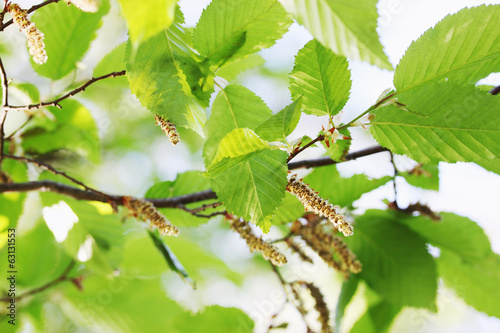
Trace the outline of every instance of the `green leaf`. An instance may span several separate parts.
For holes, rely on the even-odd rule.
[[[371,121],[371,130],[376,140],[383,146],[388,148],[396,154],[404,154],[418,162],[436,164],[440,161],[451,162],[464,161],[479,162],[492,159],[500,156],[500,112],[500,99],[473,87],[452,82],[437,82],[429,85],[418,86],[398,94],[399,102],[403,103],[407,109],[418,112],[421,116],[403,110],[392,105],[386,106],[374,111],[375,119]]]
[[[221,77],[230,82],[231,81],[235,80],[238,75],[250,69],[263,65],[266,61],[258,54],[253,54],[244,57],[235,59],[228,62],[221,67],[216,71],[216,75]]]
[[[209,70],[207,66],[200,63],[191,46],[190,37],[186,30],[180,25],[184,20],[179,10],[175,22],[166,30],[140,44],[136,50],[129,46],[126,53],[127,62],[127,75],[132,93],[136,95],[144,107],[177,125],[192,129],[202,136],[206,117],[204,108],[208,106],[210,95],[213,90],[213,74]]]
[[[174,20],[177,0],[150,0],[147,5],[141,5],[133,0],[119,0],[124,15],[128,24],[130,38],[134,44],[143,41],[144,41],[170,26]]]
[[[350,333],[380,333],[389,332],[390,326],[394,319],[401,310],[401,306],[398,306],[385,301],[381,301],[371,305],[361,317],[354,325],[350,331]]]
[[[437,292],[437,278],[436,267],[432,256],[428,253],[425,240],[420,236],[397,222],[397,217],[385,211],[369,210],[363,215],[356,218],[355,234],[345,239],[349,247],[356,255],[364,267],[358,277],[365,280],[368,285],[388,302],[398,306],[408,306],[426,308],[435,311],[436,307],[435,300]]]
[[[329,148],[324,141],[321,142],[323,146],[326,150],[326,155],[328,155],[332,160],[337,161],[342,161],[347,154],[350,148],[352,141],[351,139],[337,139],[334,143],[330,143]],[[339,129],[339,133],[350,138],[351,134],[348,128]]]
[[[186,312],[177,318],[173,327],[177,329],[179,333],[186,332],[202,332],[208,330],[206,329],[215,328],[219,332],[235,332],[242,333],[246,332],[249,333],[253,332],[254,323],[242,310],[235,308],[225,308],[217,305],[213,305],[204,309],[203,311],[194,315]]]
[[[451,288],[468,304],[472,306],[479,311],[483,312],[490,316],[500,317],[500,308],[497,303],[500,298],[500,290],[497,285],[500,285],[500,257],[496,254],[492,254],[482,259],[476,259],[472,261],[465,261],[458,255],[446,250],[442,250],[440,256],[437,260],[439,273],[444,280],[446,285]]]
[[[213,176],[236,164],[244,161],[249,158],[251,154],[269,148],[269,144],[257,136],[254,131],[247,128],[236,128],[226,135],[224,137],[220,142],[216,154],[212,163],[208,169],[209,174]]]
[[[290,104],[256,128],[256,133],[263,139],[269,141],[279,141],[286,142],[286,137],[291,134],[296,127],[300,119],[301,113],[300,114],[302,103],[302,97],[299,97],[296,101]]]
[[[46,122],[23,133],[22,147],[28,154],[45,154],[61,150],[70,150],[75,152],[88,158],[93,162],[98,162],[100,158],[100,143],[98,133],[98,129],[94,119],[89,111],[81,104],[77,101],[68,99],[60,103],[62,109],[55,107],[48,107],[49,112],[55,117],[54,121],[50,121],[45,118]]]
[[[47,63],[39,65],[31,61],[34,69],[39,74],[55,80],[61,79],[75,69],[78,61],[82,58],[96,36],[97,31],[101,25],[101,19],[109,11],[109,2],[103,1],[96,13],[87,13],[73,6],[69,6],[63,1],[40,8],[36,11],[32,19],[40,31],[44,33],[45,37],[44,43],[48,58]]]
[[[168,246],[162,239],[157,231],[153,232],[147,229],[149,235],[159,252],[162,254],[171,270],[175,272],[186,281],[196,290],[196,285],[194,281],[190,278],[189,274],[186,270],[182,264],[177,258],[170,248]]]
[[[344,107],[349,97],[349,92],[351,87],[350,72],[348,68],[348,63],[345,57],[337,55],[322,45],[316,40],[312,40],[303,47],[296,56],[295,65],[290,75],[290,89],[293,100],[303,96],[303,108],[306,113],[319,116],[324,115],[334,116]]]
[[[248,160],[232,167],[213,179],[213,187],[220,201],[224,203],[229,212],[245,219],[261,225],[264,229],[268,229],[270,220],[264,219],[269,215],[273,214],[285,195],[285,190],[287,179],[286,153],[278,150],[265,150],[256,154]]]
[[[425,189],[437,191],[439,190],[439,169],[437,165],[418,165],[410,171],[397,174],[404,177],[407,182],[411,185]]]
[[[487,170],[495,173],[500,175],[500,158],[496,158],[488,161],[484,161],[476,162],[476,163],[482,167]]]
[[[363,0],[354,2],[347,0],[280,0],[287,11],[295,16],[297,22],[301,24],[319,41],[334,52],[356,60],[366,61],[381,68],[392,70],[392,66],[385,55],[376,30],[378,16],[376,6],[377,0]]]
[[[198,192],[210,189],[210,182],[208,178],[204,177],[202,173],[198,171],[189,171],[177,175],[175,181],[167,181],[154,184],[145,194],[145,198],[151,199],[160,198],[169,198],[189,194],[194,192]],[[205,223],[209,221],[208,219],[194,216],[189,213],[179,209],[169,208],[163,208],[159,210],[175,225],[180,226],[197,226]],[[189,208],[199,207],[204,204],[209,204],[215,202],[215,200],[211,199],[192,204],[185,205]],[[209,214],[215,211],[214,209],[207,209],[203,214]],[[220,211],[224,210],[219,207],[216,211]]]
[[[491,252],[490,243],[487,236],[482,228],[476,223],[468,218],[450,213],[440,213],[441,220],[437,222],[424,217],[410,217],[397,219],[402,223],[423,237],[432,245],[453,253],[461,257],[470,261],[484,257]]]
[[[125,57],[126,43],[122,43],[102,58],[98,65],[94,69],[93,73],[93,77],[97,77],[102,76],[108,74],[112,72],[117,72],[121,71],[125,69],[125,63],[124,59]],[[112,78],[100,81],[97,84],[114,87],[128,87],[128,82],[125,76],[119,76],[121,77]]]
[[[250,2],[243,0],[213,0],[203,12],[194,32],[194,44],[201,54],[214,63],[218,63],[232,56],[237,57],[257,52],[261,49],[272,46],[288,29],[292,22],[277,0],[255,0]]]
[[[204,147],[205,166],[209,166],[213,160],[220,142],[226,134],[237,128],[245,128],[254,129],[272,115],[271,111],[261,99],[248,89],[238,85],[229,85],[219,92],[212,106],[212,112],[209,120],[207,123],[207,140]]]
[[[360,198],[363,194],[373,190],[386,183],[392,178],[387,176],[379,179],[371,179],[364,175],[359,174],[348,178],[341,177],[335,165],[333,165],[314,169],[314,171],[304,178],[304,182],[309,184],[311,188],[319,192],[319,195],[325,199],[328,199],[332,204],[341,206],[342,207],[347,207]]]
[[[488,6],[483,5],[475,8],[465,8],[455,14],[447,16],[434,27],[428,30],[416,41],[411,44],[395,70],[394,84],[397,90],[406,90],[418,85],[427,84],[433,81],[447,78],[453,80],[457,80],[467,83],[475,83],[480,79],[485,77],[492,72],[500,72],[500,42],[497,25],[500,14],[500,5]],[[464,96],[457,94],[463,100]]]
[[[288,192],[286,192],[285,197],[279,206],[272,220],[272,225],[277,225],[294,221],[304,215],[304,207],[302,204],[295,196]]]
[[[9,90],[13,88],[18,90],[21,93],[26,96],[30,103],[39,103],[40,99],[40,94],[38,89],[35,85],[28,83],[13,83],[9,84]]]
[[[357,276],[353,275],[346,281],[342,285],[341,291],[339,295],[336,308],[335,319],[335,331],[340,333],[341,329],[341,321],[344,315],[346,308],[351,301],[355,294],[358,287],[359,278]]]

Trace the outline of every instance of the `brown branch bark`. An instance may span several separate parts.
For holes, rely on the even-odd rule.
[[[490,90],[489,93],[493,95],[496,95],[500,93],[500,85],[498,86],[497,86]]]
[[[42,181],[36,181],[20,183],[0,183],[0,193],[7,192],[49,191],[61,194],[80,200],[108,202],[118,205],[123,205],[123,196],[111,195],[96,191],[83,190],[53,181],[44,180]],[[211,190],[207,190],[176,197],[157,199],[144,199],[150,202],[158,208],[182,208],[178,206],[212,199],[217,199],[216,193]],[[306,168],[322,166],[340,163],[327,158],[329,160],[320,159],[301,161],[288,164],[289,169]],[[345,161],[352,160],[364,156],[386,151],[388,149],[381,147],[370,148],[346,155]]]
[[[96,78],[92,78],[79,87],[60,97],[54,100],[47,102],[41,102],[37,104],[34,104],[22,106],[7,106],[6,109],[9,110],[18,110],[16,111],[25,110],[29,110],[38,109],[42,107],[49,106],[54,106],[60,108],[59,102],[63,101],[63,100],[75,95],[80,92],[84,91],[87,87],[94,83],[107,78],[116,77],[125,75],[126,71],[125,70],[118,72],[113,72]]]
[[[4,155],[4,141],[5,137],[4,128],[8,110],[7,111],[8,101],[8,80],[4,65],[0,57],[1,87],[2,85],[2,113],[0,117],[0,171],[1,169],[1,165],[3,161]]]
[[[48,0],[40,4],[32,6],[33,7],[29,8],[27,12],[28,14],[36,10],[52,3],[56,3],[62,0]],[[4,24],[0,24],[0,31],[2,31],[6,28],[12,24],[13,24],[13,20],[11,19]],[[3,22],[3,18],[2,16],[2,21],[0,22]]]

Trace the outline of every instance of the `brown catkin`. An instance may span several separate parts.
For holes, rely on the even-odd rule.
[[[304,283],[311,295],[315,301],[315,307],[314,305],[315,310],[319,313],[318,320],[321,324],[321,333],[333,333],[333,329],[329,322],[330,313],[328,309],[323,295],[319,289],[311,283]]]
[[[179,233],[179,229],[174,225],[163,215],[159,212],[153,204],[147,201],[140,199],[126,198],[125,205],[129,210],[131,214],[144,221],[149,221],[150,227],[154,228],[158,228],[161,234],[164,235],[177,236]]]
[[[175,145],[180,142],[180,137],[179,133],[178,133],[175,125],[171,122],[165,119],[158,115],[155,115],[156,124],[160,126],[162,130],[167,136],[172,144]]]
[[[8,9],[11,14],[13,18],[13,22],[18,26],[20,31],[24,31],[26,36],[29,49],[29,53],[33,56],[33,61],[38,64],[42,64],[46,62],[48,58],[45,49],[45,45],[43,41],[44,35],[27,17],[27,10],[22,9],[16,4],[11,4]]]
[[[293,227],[295,233],[301,236],[308,246],[320,256],[326,264],[343,274],[346,279],[350,277],[350,273],[358,273],[361,271],[362,267],[361,263],[356,259],[356,255],[349,249],[347,245],[341,237],[335,236],[325,231],[323,226],[318,221],[310,220],[307,225],[303,226],[298,222],[295,223]]]
[[[230,220],[231,228],[237,232],[246,242],[251,252],[257,251],[262,253],[263,257],[267,260],[271,261],[272,264],[277,265],[282,265],[287,263],[287,259],[284,255],[280,253],[276,247],[268,242],[264,241],[261,237],[257,237],[252,231],[250,226],[247,222],[242,219],[235,218]]]
[[[334,206],[326,200],[322,198],[312,189],[306,184],[301,181],[296,179],[296,175],[293,175],[288,182],[286,189],[300,200],[307,211],[311,211],[321,216],[325,217],[340,231],[346,236],[352,235],[353,231],[352,225],[348,222],[343,215],[336,213],[339,208]]]
[[[100,4],[100,0],[66,0],[66,2],[74,4],[76,7],[85,12],[97,12],[98,8]]]

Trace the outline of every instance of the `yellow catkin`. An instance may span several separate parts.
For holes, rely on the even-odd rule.
[[[333,333],[333,329],[329,322],[330,314],[326,303],[323,295],[319,289],[311,283],[303,283],[309,291],[311,295],[315,301],[315,310],[319,313],[318,320],[321,325],[321,333]]]
[[[44,35],[27,17],[27,10],[22,9],[16,4],[10,4],[9,7],[9,11],[13,18],[13,22],[18,26],[20,31],[24,31],[27,38],[28,48],[29,46],[29,52],[33,57],[34,62],[38,64],[42,64],[46,62],[48,58],[45,49],[45,45],[43,41]]]
[[[261,237],[257,237],[252,231],[250,225],[245,221],[241,219],[232,219],[231,222],[231,228],[237,232],[246,242],[251,252],[257,251],[262,253],[263,257],[275,265],[282,265],[287,263],[287,259],[284,255],[280,253],[276,247],[268,242],[264,241]]]
[[[150,227],[158,229],[162,235],[178,236],[180,230],[174,225],[163,215],[159,212],[153,204],[145,200],[139,199],[128,198],[125,202],[125,206],[130,210],[131,214],[144,221],[149,221]]]
[[[76,7],[85,12],[97,12],[98,8],[100,4],[100,0],[69,0],[71,1],[66,0],[66,2],[74,4]]]
[[[175,125],[171,122],[161,117],[162,116],[155,115],[156,124],[160,126],[162,130],[167,136],[172,144],[175,145],[180,142],[180,137],[179,133],[178,133]]]
[[[352,225],[347,221],[343,215],[336,213],[339,208],[334,206],[326,200],[322,198],[311,188],[300,180],[297,180],[296,175],[293,175],[288,182],[286,189],[300,200],[307,211],[311,211],[321,216],[325,217],[340,231],[347,236],[352,235],[353,231]]]

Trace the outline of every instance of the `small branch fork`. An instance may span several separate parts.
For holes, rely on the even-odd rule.
[[[71,261],[60,276],[54,280],[51,281],[40,287],[31,290],[25,293],[13,298],[7,297],[0,298],[0,302],[10,302],[11,299],[14,299],[18,301],[29,296],[42,292],[52,287],[65,281],[73,281],[78,287],[78,278],[70,278],[69,275],[72,270],[75,266],[76,262],[72,259]]]
[[[4,146],[4,128],[8,110],[7,111],[8,101],[8,81],[6,72],[2,61],[0,57],[0,65],[2,93],[2,113],[0,117],[0,170],[1,168],[1,164],[3,160],[4,156],[3,152]]]

